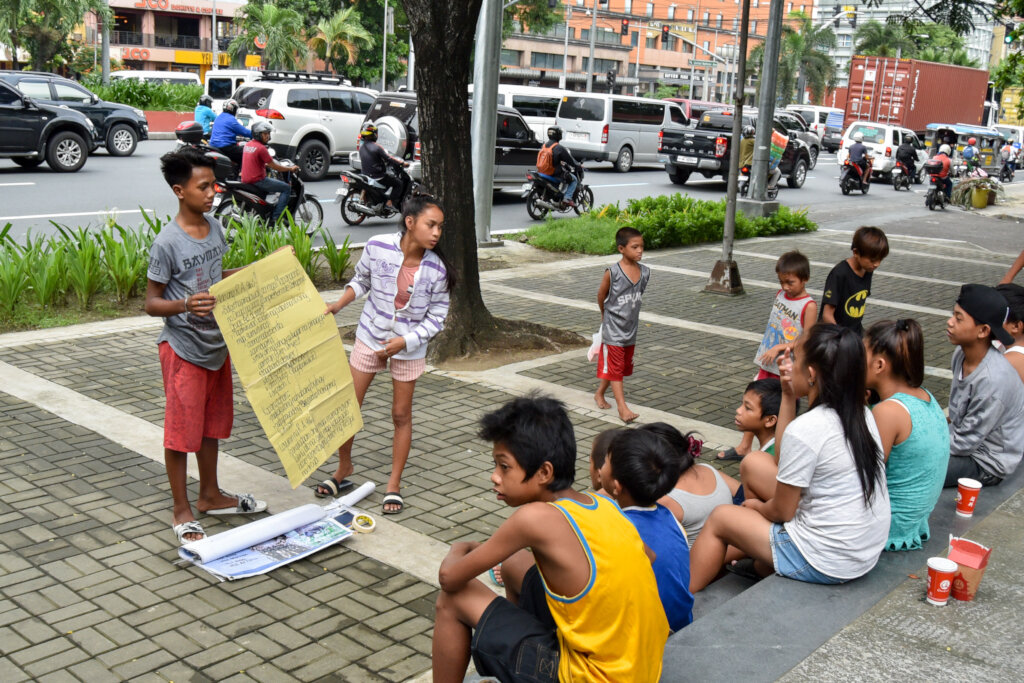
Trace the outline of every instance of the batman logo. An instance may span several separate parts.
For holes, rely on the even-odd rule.
[[[864,314],[866,306],[866,300],[870,291],[865,289],[858,292],[849,297],[845,303],[844,308],[847,315],[852,318],[861,318]]]

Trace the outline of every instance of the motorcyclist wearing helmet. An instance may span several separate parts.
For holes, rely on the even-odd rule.
[[[217,116],[212,125],[209,145],[229,158],[234,163],[239,166],[242,161],[242,149],[237,143],[237,137],[252,138],[251,131],[239,123],[235,116],[239,104],[233,99],[229,99],[223,104],[222,113]]]
[[[951,164],[950,153],[951,155],[951,148],[948,144],[944,144],[939,147],[938,152],[932,160],[941,163],[941,168],[937,174],[942,184],[943,190],[947,197],[947,199],[951,197],[952,186],[953,186],[952,180],[949,176]]]
[[[753,159],[755,144],[756,127],[753,125],[745,125],[742,130],[742,137],[739,148],[740,154],[740,165],[741,171],[749,174],[753,163]],[[773,167],[770,165],[767,187],[772,189],[777,185],[781,175],[781,171],[778,164]]]
[[[280,193],[271,218],[271,225],[275,225],[289,202],[291,190],[290,184],[281,180],[267,177],[266,167],[283,172],[298,172],[298,166],[285,166],[274,161],[267,148],[272,130],[271,123],[259,119],[252,127],[252,139],[244,146],[241,165],[241,182],[258,187],[266,197],[274,193]]]
[[[916,169],[917,153],[914,147],[911,143],[908,135],[904,135],[901,143],[896,152],[896,161],[903,165],[908,178],[912,180],[916,177]]]
[[[1013,138],[1006,138],[1000,150],[1000,159],[1011,171],[1015,171],[1015,164],[1017,155],[1017,151],[1013,145]]]
[[[973,172],[978,166],[980,159],[980,153],[976,145],[976,138],[972,137],[968,139],[968,144],[963,150],[961,155],[966,163],[968,173]]]
[[[216,116],[212,108],[212,98],[205,94],[200,97],[197,105],[194,111],[194,120],[202,125],[205,138],[210,135],[211,129]]]
[[[853,134],[854,143],[849,147],[849,161],[860,169],[862,182],[864,175],[867,171],[868,167],[867,162],[867,157],[868,151],[866,147],[863,143],[863,135],[860,131]]]
[[[574,199],[581,164],[575,160],[570,151],[560,143],[563,136],[562,128],[556,126],[552,126],[547,129],[548,139],[538,153],[537,162],[538,173],[552,181],[565,184],[562,194],[562,203],[569,206],[574,206]]]
[[[405,179],[398,174],[392,175],[387,173],[388,166],[399,170],[409,164],[391,155],[377,143],[378,135],[378,128],[372,123],[366,123],[360,133],[359,154],[362,172],[366,175],[378,181],[389,189],[389,195],[388,204],[396,208],[401,208],[407,189]]]

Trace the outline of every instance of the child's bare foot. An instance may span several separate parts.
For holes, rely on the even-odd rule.
[[[222,491],[218,491],[215,496],[208,498],[201,498],[197,501],[196,506],[200,513],[208,513],[213,510],[224,509],[233,509],[237,508],[239,503],[238,498],[227,495]]]
[[[603,394],[599,394],[595,393],[594,398],[596,404],[599,409],[606,410],[610,408],[611,406],[605,398]]]
[[[636,420],[639,416],[639,414],[632,411],[626,406],[619,406],[618,411],[619,417],[627,424],[632,422]]]

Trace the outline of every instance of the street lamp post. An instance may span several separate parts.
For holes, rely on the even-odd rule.
[[[219,49],[217,31],[217,9],[216,0],[212,0],[212,11],[211,15],[212,19],[212,68],[217,69],[219,66]]]
[[[597,21],[597,14],[598,0],[594,0],[592,12],[592,22],[589,39],[589,56],[587,74],[586,92],[592,92],[593,81],[592,74],[594,71],[595,45]]]

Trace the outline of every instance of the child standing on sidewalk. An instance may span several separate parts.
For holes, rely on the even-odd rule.
[[[166,397],[164,433],[165,464],[173,500],[173,530],[180,544],[203,539],[207,535],[193,515],[187,492],[187,453],[195,452],[200,472],[198,510],[206,514],[250,514],[266,510],[266,503],[248,494],[234,495],[221,492],[217,478],[218,440],[230,437],[233,420],[233,397],[231,369],[226,345],[212,313],[216,303],[208,288],[235,271],[222,271],[222,256],[228,250],[220,222],[203,214],[211,210],[214,194],[214,161],[193,148],[185,147],[161,157],[162,174],[179,201],[178,215],[156,236],[150,251],[145,309],[148,315],[165,318],[164,327],[157,341]]]
[[[817,316],[817,305],[805,289],[810,276],[810,262],[800,251],[791,251],[779,256],[775,268],[781,289],[776,294],[764,336],[753,361],[760,369],[754,380],[778,378],[777,359],[786,347],[793,344],[809,324],[813,324]],[[718,455],[720,460],[739,460],[752,450],[753,431],[745,431],[741,443],[735,448],[730,448]]]
[[[644,242],[640,231],[630,227],[623,227],[616,232],[616,246],[623,258],[616,264],[606,269],[598,293],[598,304],[602,315],[601,344],[597,373],[600,383],[594,397],[598,408],[607,409],[611,406],[605,399],[606,390],[611,386],[620,418],[628,424],[640,416],[630,410],[624,398],[623,379],[632,374],[634,349],[638,328],[641,299],[650,278],[650,270],[640,263],[643,254]]]
[[[818,320],[850,329],[863,337],[863,320],[867,299],[870,294],[872,275],[889,253],[887,238],[880,228],[864,225],[854,233],[851,247],[852,255],[835,266],[827,277]]]
[[[351,280],[338,300],[327,307],[325,314],[334,315],[363,294],[368,296],[360,317],[350,363],[357,402],[362,406],[365,395],[376,374],[390,368],[393,389],[392,416],[394,431],[392,449],[392,467],[382,505],[382,514],[397,514],[404,509],[404,500],[400,492],[402,474],[410,453],[412,434],[412,403],[416,381],[423,374],[428,341],[441,331],[449,309],[449,294],[455,283],[454,271],[437,248],[442,232],[444,213],[438,200],[422,194],[406,200],[403,206],[401,233],[374,236],[367,242]],[[354,436],[339,447],[339,463],[334,475],[315,487],[317,497],[334,496],[353,485],[347,478],[353,471],[351,454]]]

